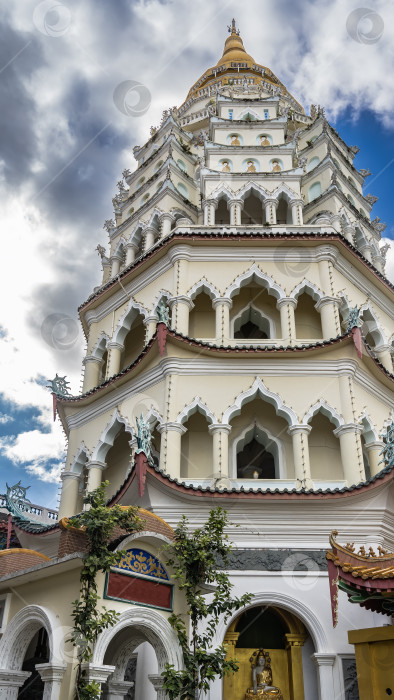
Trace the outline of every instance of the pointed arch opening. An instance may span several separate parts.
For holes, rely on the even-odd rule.
[[[249,189],[243,196],[242,198],[244,202],[241,214],[241,225],[261,225],[265,220],[265,211],[260,193],[259,193],[253,189]]]
[[[315,307],[315,300],[313,292],[309,287],[305,287],[297,294],[297,306],[294,313],[295,317],[296,335],[296,339],[315,340],[319,340],[323,339],[321,316],[319,312]]]
[[[230,214],[227,203],[227,199],[225,195],[221,195],[218,201],[218,205],[215,212],[215,224],[222,225],[230,225]]]
[[[308,421],[311,427],[311,431],[308,438],[312,480],[321,482],[328,481],[344,481],[344,475],[339,438],[334,434],[334,430],[338,427],[338,422],[335,417],[321,406]]]
[[[212,306],[212,299],[205,289],[202,289],[194,299],[194,306],[189,315],[189,336],[201,339],[211,339],[215,338],[215,312]]]

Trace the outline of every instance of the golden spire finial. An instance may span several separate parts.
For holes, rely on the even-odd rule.
[[[236,22],[234,18],[232,20],[232,24],[230,25],[228,25],[228,32],[231,34],[239,36],[240,34],[240,30],[237,30],[236,26]]]

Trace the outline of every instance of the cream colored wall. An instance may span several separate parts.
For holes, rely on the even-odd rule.
[[[281,333],[280,314],[276,307],[276,299],[267,292],[265,288],[256,284],[252,284],[240,289],[240,293],[233,296],[233,305],[230,316],[230,320],[231,328],[234,321],[243,309],[248,306],[252,305],[259,310],[272,322],[270,326],[274,325],[274,329],[270,337],[275,338],[281,337]]]
[[[295,310],[296,338],[299,339],[310,339],[317,340],[322,339],[322,331],[320,313],[314,308],[316,303],[310,295],[305,293],[298,296],[297,306]]]
[[[215,311],[212,306],[212,302],[209,296],[204,293],[200,293],[194,300],[194,307],[189,315],[189,336],[196,338],[215,338]]]
[[[215,155],[210,156],[208,160],[207,167],[211,169],[219,172],[223,171],[223,165],[220,161],[224,158],[231,160],[233,166],[231,170],[235,173],[246,172],[248,166],[244,164],[249,158],[258,163],[258,166],[255,165],[257,172],[263,172],[267,173],[272,171],[272,167],[270,163],[272,159],[279,158],[283,164],[283,171],[293,170],[293,159],[291,154],[281,153],[273,153],[271,149],[262,147],[256,147],[256,151],[251,154],[240,153],[239,155],[234,153]],[[264,152],[268,149],[268,153]]]
[[[196,411],[183,426],[188,430],[182,437],[181,444],[181,478],[195,478],[193,479],[213,477],[213,466],[212,462],[213,452],[213,441],[211,436],[208,431],[208,422],[204,416]]]
[[[311,470],[311,478],[317,480],[344,480],[344,475],[342,465],[339,440],[333,433],[335,427],[326,416],[319,413],[314,416],[310,422],[312,429],[309,435],[309,447]]]
[[[272,142],[274,146],[284,144],[284,124],[276,128],[268,123],[261,124],[261,122],[249,122],[238,121],[233,124],[227,125],[223,128],[220,124],[215,124],[213,128],[213,142],[222,145],[228,145],[227,138],[229,134],[237,134],[241,135],[243,142],[239,139],[243,146],[259,147],[256,140],[261,133],[267,134],[272,137]]]

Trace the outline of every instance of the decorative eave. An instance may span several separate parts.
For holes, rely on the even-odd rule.
[[[357,554],[353,542],[343,546],[336,542],[335,538],[339,533],[334,530],[330,536],[331,550],[326,551],[326,557],[328,561],[328,567],[333,620],[334,628],[338,621],[338,588],[346,592],[350,602],[359,604],[367,609],[389,615],[394,614],[394,552],[390,553],[380,547],[378,556],[371,546],[368,552],[362,546]]]
[[[244,227],[232,227],[230,232],[227,227],[213,227],[205,228],[197,225],[189,227],[190,233],[182,231],[175,231],[164,239],[159,241],[146,253],[121,271],[119,275],[100,287],[81,304],[78,309],[85,334],[88,334],[88,325],[84,316],[85,312],[108,297],[119,283],[126,284],[136,275],[140,273],[152,263],[164,255],[168,248],[180,242],[185,242],[191,245],[204,244],[208,240],[239,243],[241,242],[250,243],[257,241],[266,241],[270,243],[289,242],[293,244],[301,241],[303,246],[306,240],[315,245],[328,242],[336,243],[344,251],[350,254],[353,263],[358,261],[372,273],[375,283],[381,284],[385,289],[385,293],[394,291],[394,285],[368,261],[362,254],[339,233],[317,232],[312,229],[304,233],[292,232],[292,226],[288,226],[290,232],[265,232],[261,226],[260,231],[248,230]],[[303,228],[308,230],[308,223]],[[249,227],[253,229],[258,227]]]

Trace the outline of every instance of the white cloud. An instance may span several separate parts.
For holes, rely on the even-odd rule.
[[[10,422],[14,421],[14,419],[12,416],[2,413],[0,413],[0,424],[6,424]]]
[[[38,430],[34,430],[21,433],[15,437],[0,438],[0,451],[11,461],[17,466],[23,466],[27,472],[38,477],[43,481],[50,482],[58,482],[62,463],[59,459],[64,451],[64,437],[58,424],[51,433],[43,433]]]

